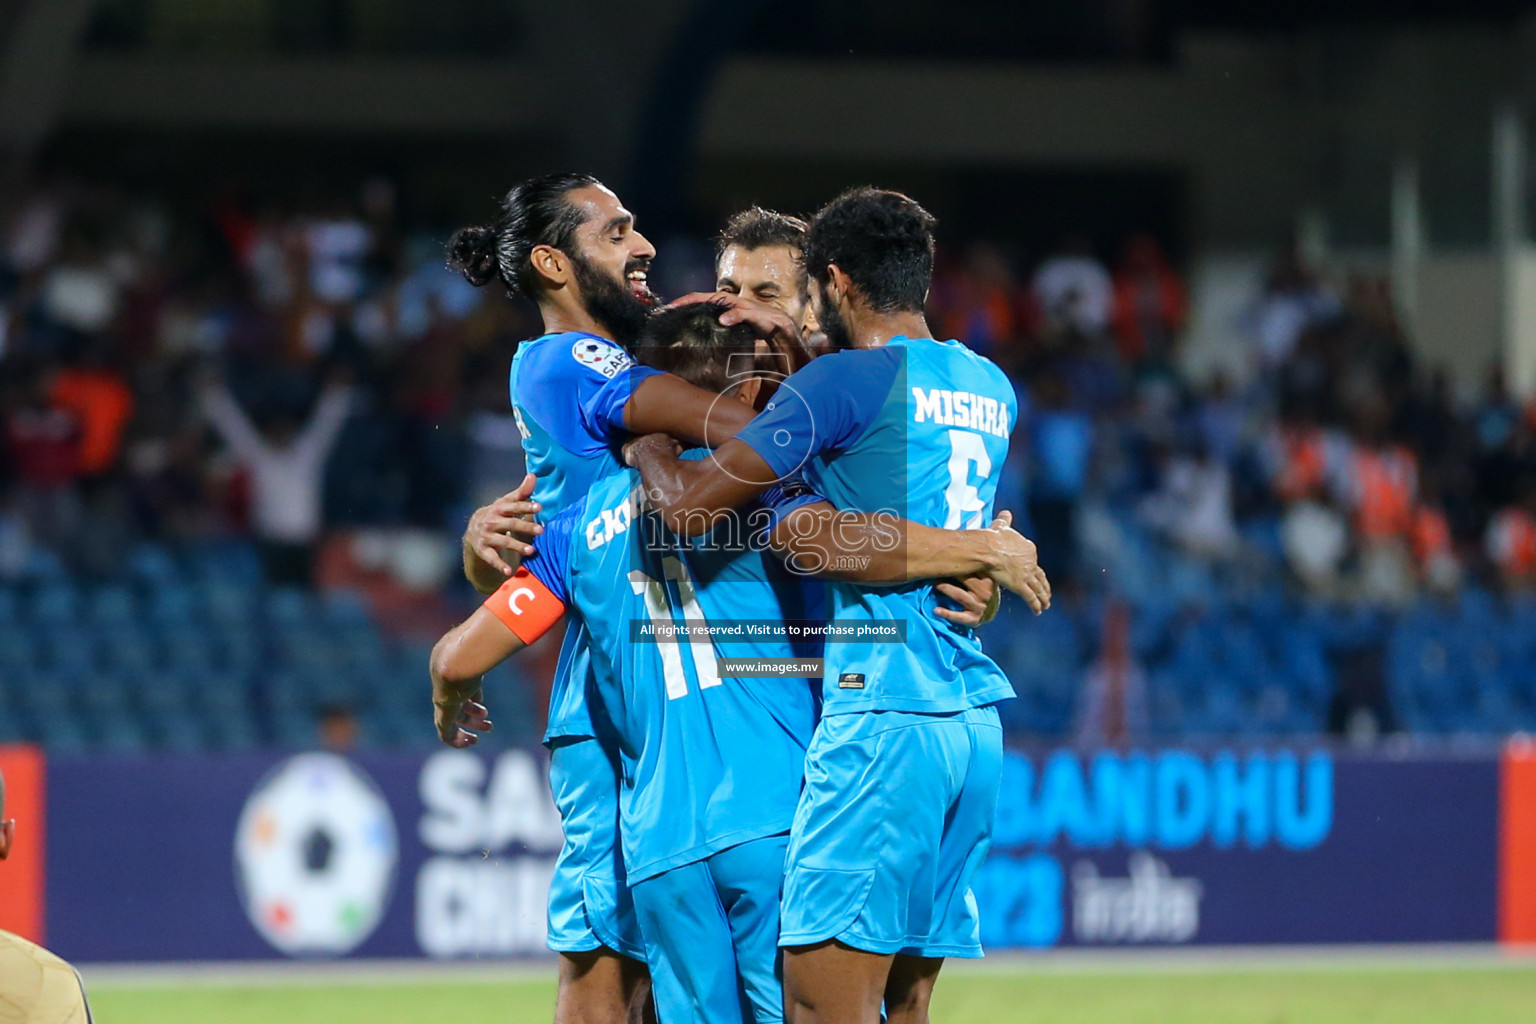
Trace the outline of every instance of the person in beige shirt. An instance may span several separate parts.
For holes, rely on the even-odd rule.
[[[70,964],[39,946],[11,933],[0,931],[0,1024],[91,1024],[92,1019],[80,977]],[[4,778],[0,775],[0,861],[9,855],[15,827],[14,820],[4,819],[5,797]]]

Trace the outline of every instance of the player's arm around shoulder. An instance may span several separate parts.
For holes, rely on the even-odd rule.
[[[648,504],[662,513],[669,529],[681,536],[699,536],[712,530],[720,520],[778,482],[778,474],[749,446],[736,439],[729,440],[706,459],[680,460],[678,444],[667,434],[650,434],[632,440],[622,449],[626,463],[639,471]]]
[[[1023,596],[1037,614],[1050,606],[1050,583],[1039,566],[1035,544],[1011,528],[1011,514],[1004,512],[985,530],[947,530],[915,523],[889,512],[868,513],[838,509],[823,499],[799,505],[779,515],[768,536],[769,547],[795,571],[825,579],[874,586],[898,585],[924,580],[942,580],[984,577]],[[974,626],[996,614],[991,592],[977,603],[963,595],[975,596],[974,590],[941,583],[964,610],[943,616],[965,626]]]
[[[490,595],[515,572],[524,555],[531,555],[534,549],[527,541],[542,533],[544,528],[532,518],[541,510],[542,505],[530,499],[537,482],[533,474],[528,474],[517,488],[488,505],[477,509],[471,516],[462,540],[463,569],[467,580],[482,595]]]

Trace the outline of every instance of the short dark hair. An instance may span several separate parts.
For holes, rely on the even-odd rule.
[[[645,365],[671,373],[696,386],[712,392],[723,393],[744,380],[755,367],[756,330],[749,324],[721,325],[719,317],[731,307],[719,301],[704,301],[662,310],[648,318],[635,354]]]
[[[575,232],[582,222],[581,210],[568,200],[570,191],[602,184],[589,174],[563,172],[534,177],[513,187],[501,201],[499,218],[492,224],[467,226],[456,231],[447,243],[447,264],[477,288],[499,278],[510,295],[522,294],[533,298],[538,283],[529,258],[537,245],[548,245],[575,256]]]
[[[805,261],[809,275],[824,286],[830,279],[829,267],[834,264],[841,268],[874,312],[922,312],[925,304],[933,270],[935,218],[918,203],[902,193],[868,187],[850,189],[827,204],[814,216],[805,243]]]
[[[772,246],[786,246],[799,254],[804,248],[809,225],[802,219],[755,205],[732,216],[717,238],[717,258],[730,246],[738,246],[749,251]]]

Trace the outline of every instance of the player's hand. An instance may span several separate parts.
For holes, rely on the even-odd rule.
[[[665,457],[677,457],[683,450],[681,444],[669,435],[664,433],[653,433],[632,438],[622,446],[621,455],[625,464],[633,468],[639,466],[638,453],[647,450],[655,452]]]
[[[543,527],[531,518],[543,507],[537,502],[529,500],[536,483],[534,475],[529,473],[517,488],[488,505],[477,509],[470,519],[463,538],[464,546],[482,561],[508,577],[515,571],[502,556],[502,551],[511,551],[520,556],[531,556],[535,549],[523,539],[536,537],[543,532]]]
[[[1032,610],[1038,615],[1051,606],[1051,587],[1046,575],[1039,565],[1036,545],[1011,528],[1012,514],[1006,510],[999,513],[986,531],[993,534],[996,545],[993,570],[988,574],[1000,585],[1024,597]]]
[[[782,357],[783,366],[775,369],[786,375],[796,372],[808,363],[814,354],[806,344],[797,325],[788,315],[776,307],[736,293],[719,291],[691,293],[673,301],[668,308],[699,302],[714,302],[728,307],[720,317],[720,323],[726,327],[745,322],[752,327],[759,338],[766,340],[772,351]]]
[[[8,858],[14,835],[15,819],[7,819],[0,822],[0,861]]]
[[[963,577],[958,583],[944,582],[936,584],[937,591],[960,605],[959,610],[941,606],[936,608],[936,615],[960,626],[973,629],[989,622],[996,616],[1000,603],[1001,590],[991,578],[986,576]]]
[[[461,749],[478,743],[478,734],[491,731],[493,727],[481,693],[476,693],[473,698],[463,701],[434,701],[435,724],[440,737],[447,746]]]

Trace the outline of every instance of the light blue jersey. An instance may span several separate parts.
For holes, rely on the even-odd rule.
[[[805,754],[818,714],[817,686],[804,678],[721,678],[717,658],[819,658],[819,640],[790,641],[781,635],[697,638],[659,644],[653,639],[656,626],[820,621],[825,613],[823,585],[787,571],[772,554],[746,540],[788,510],[821,500],[814,493],[787,497],[778,488],[738,521],[749,524],[746,530],[725,524],[713,534],[681,540],[665,528],[658,514],[640,511],[638,473],[621,469],[601,478],[583,498],[551,521],[526,567],[583,620],[591,639],[597,691],[616,732],[623,773],[621,829],[626,871],[630,885],[744,842],[789,831],[800,792]]]
[[[660,371],[635,364],[627,352],[612,341],[581,332],[548,334],[518,346],[510,372],[511,403],[522,439],[528,470],[538,478],[532,498],[542,504],[546,521],[586,492],[595,480],[620,468],[618,444],[624,428],[623,411],[639,382]],[[594,736],[596,732],[584,699],[591,673],[587,637],[582,628],[567,629],[552,685],[545,743],[564,737]]]
[[[1018,410],[1013,385],[996,365],[957,342],[897,337],[880,348],[839,352],[819,358],[785,381],[766,410],[736,437],[754,449],[782,479],[800,471],[809,486],[839,508],[874,513],[884,511],[927,526],[960,529],[984,527],[991,521],[996,487]],[[956,626],[934,614],[941,598],[927,582],[883,589],[843,583],[830,584],[832,618],[838,622],[905,621],[904,643],[827,643],[823,715],[875,710],[932,713],[957,712],[1013,697],[1012,687],[971,630]]]

